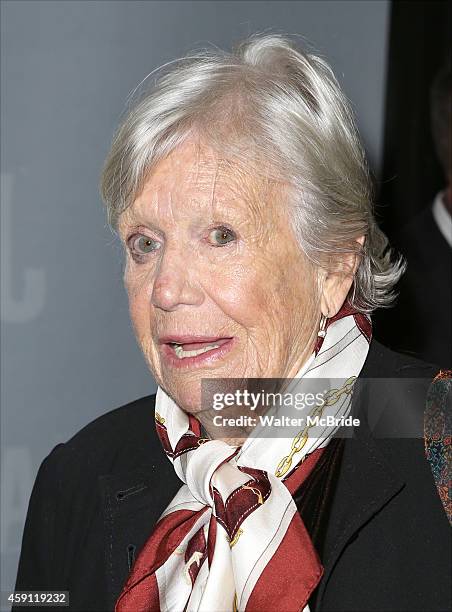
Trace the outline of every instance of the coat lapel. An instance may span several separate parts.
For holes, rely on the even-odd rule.
[[[322,609],[322,599],[337,562],[347,545],[364,524],[374,516],[404,488],[405,482],[389,463],[379,448],[371,433],[364,410],[358,410],[355,402],[354,414],[359,414],[360,426],[353,429],[353,437],[348,437],[345,441],[342,458],[333,499],[329,511],[329,518],[326,529],[322,560],[324,567],[324,575],[318,589],[316,600],[316,609]],[[362,392],[358,403],[366,403]]]
[[[151,533],[158,518],[182,485],[171,464],[162,452],[163,462],[156,465],[145,465],[135,470],[113,475],[100,476],[100,485],[104,500],[105,552],[106,574],[109,609],[114,611],[115,603],[127,578],[133,563]]]

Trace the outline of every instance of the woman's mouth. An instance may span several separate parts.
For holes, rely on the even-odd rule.
[[[174,367],[192,367],[198,365],[206,365],[214,362],[222,358],[230,349],[234,339],[230,337],[175,336],[160,338],[160,343],[163,356],[167,365]]]
[[[204,343],[196,342],[194,343],[180,344],[176,343],[172,344],[177,357],[180,359],[183,359],[189,357],[196,356],[219,347],[221,345],[217,343]]]

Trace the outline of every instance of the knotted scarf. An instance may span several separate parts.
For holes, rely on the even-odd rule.
[[[169,612],[196,611],[212,612],[229,611],[309,611],[308,599],[321,579],[323,568],[292,497],[307,477],[338,427],[334,425],[326,426],[315,437],[306,435],[293,453],[293,440],[286,437],[249,436],[241,447],[234,447],[219,439],[204,440],[199,420],[181,409],[160,387],[156,397],[156,428],[164,449],[183,485],[161,516],[139,555],[116,603],[115,612],[139,612],[164,610]],[[344,380],[346,392],[336,395],[337,401],[324,407],[322,415],[347,416],[351,409],[350,383],[359,375],[367,355],[371,336],[370,319],[345,305],[336,316],[328,320],[325,338],[319,338],[311,357],[296,376],[298,392],[308,378]]]

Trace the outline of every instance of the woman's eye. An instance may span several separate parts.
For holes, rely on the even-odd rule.
[[[210,232],[209,237],[210,241],[217,246],[221,246],[225,245],[235,239],[236,237],[233,231],[229,229],[224,227],[219,227],[221,228],[216,228]]]
[[[132,254],[139,257],[153,252],[160,248],[160,243],[154,240],[148,236],[142,235],[134,235],[129,241],[129,247]]]

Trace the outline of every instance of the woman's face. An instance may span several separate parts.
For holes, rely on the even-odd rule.
[[[135,333],[148,365],[158,384],[187,412],[200,411],[200,391],[202,378],[285,377],[294,376],[312,352],[320,313],[315,271],[302,254],[292,233],[284,203],[278,200],[277,188],[256,183],[232,166],[222,163],[211,149],[187,142],[155,167],[139,197],[120,217],[118,230],[128,252],[124,276]]]

